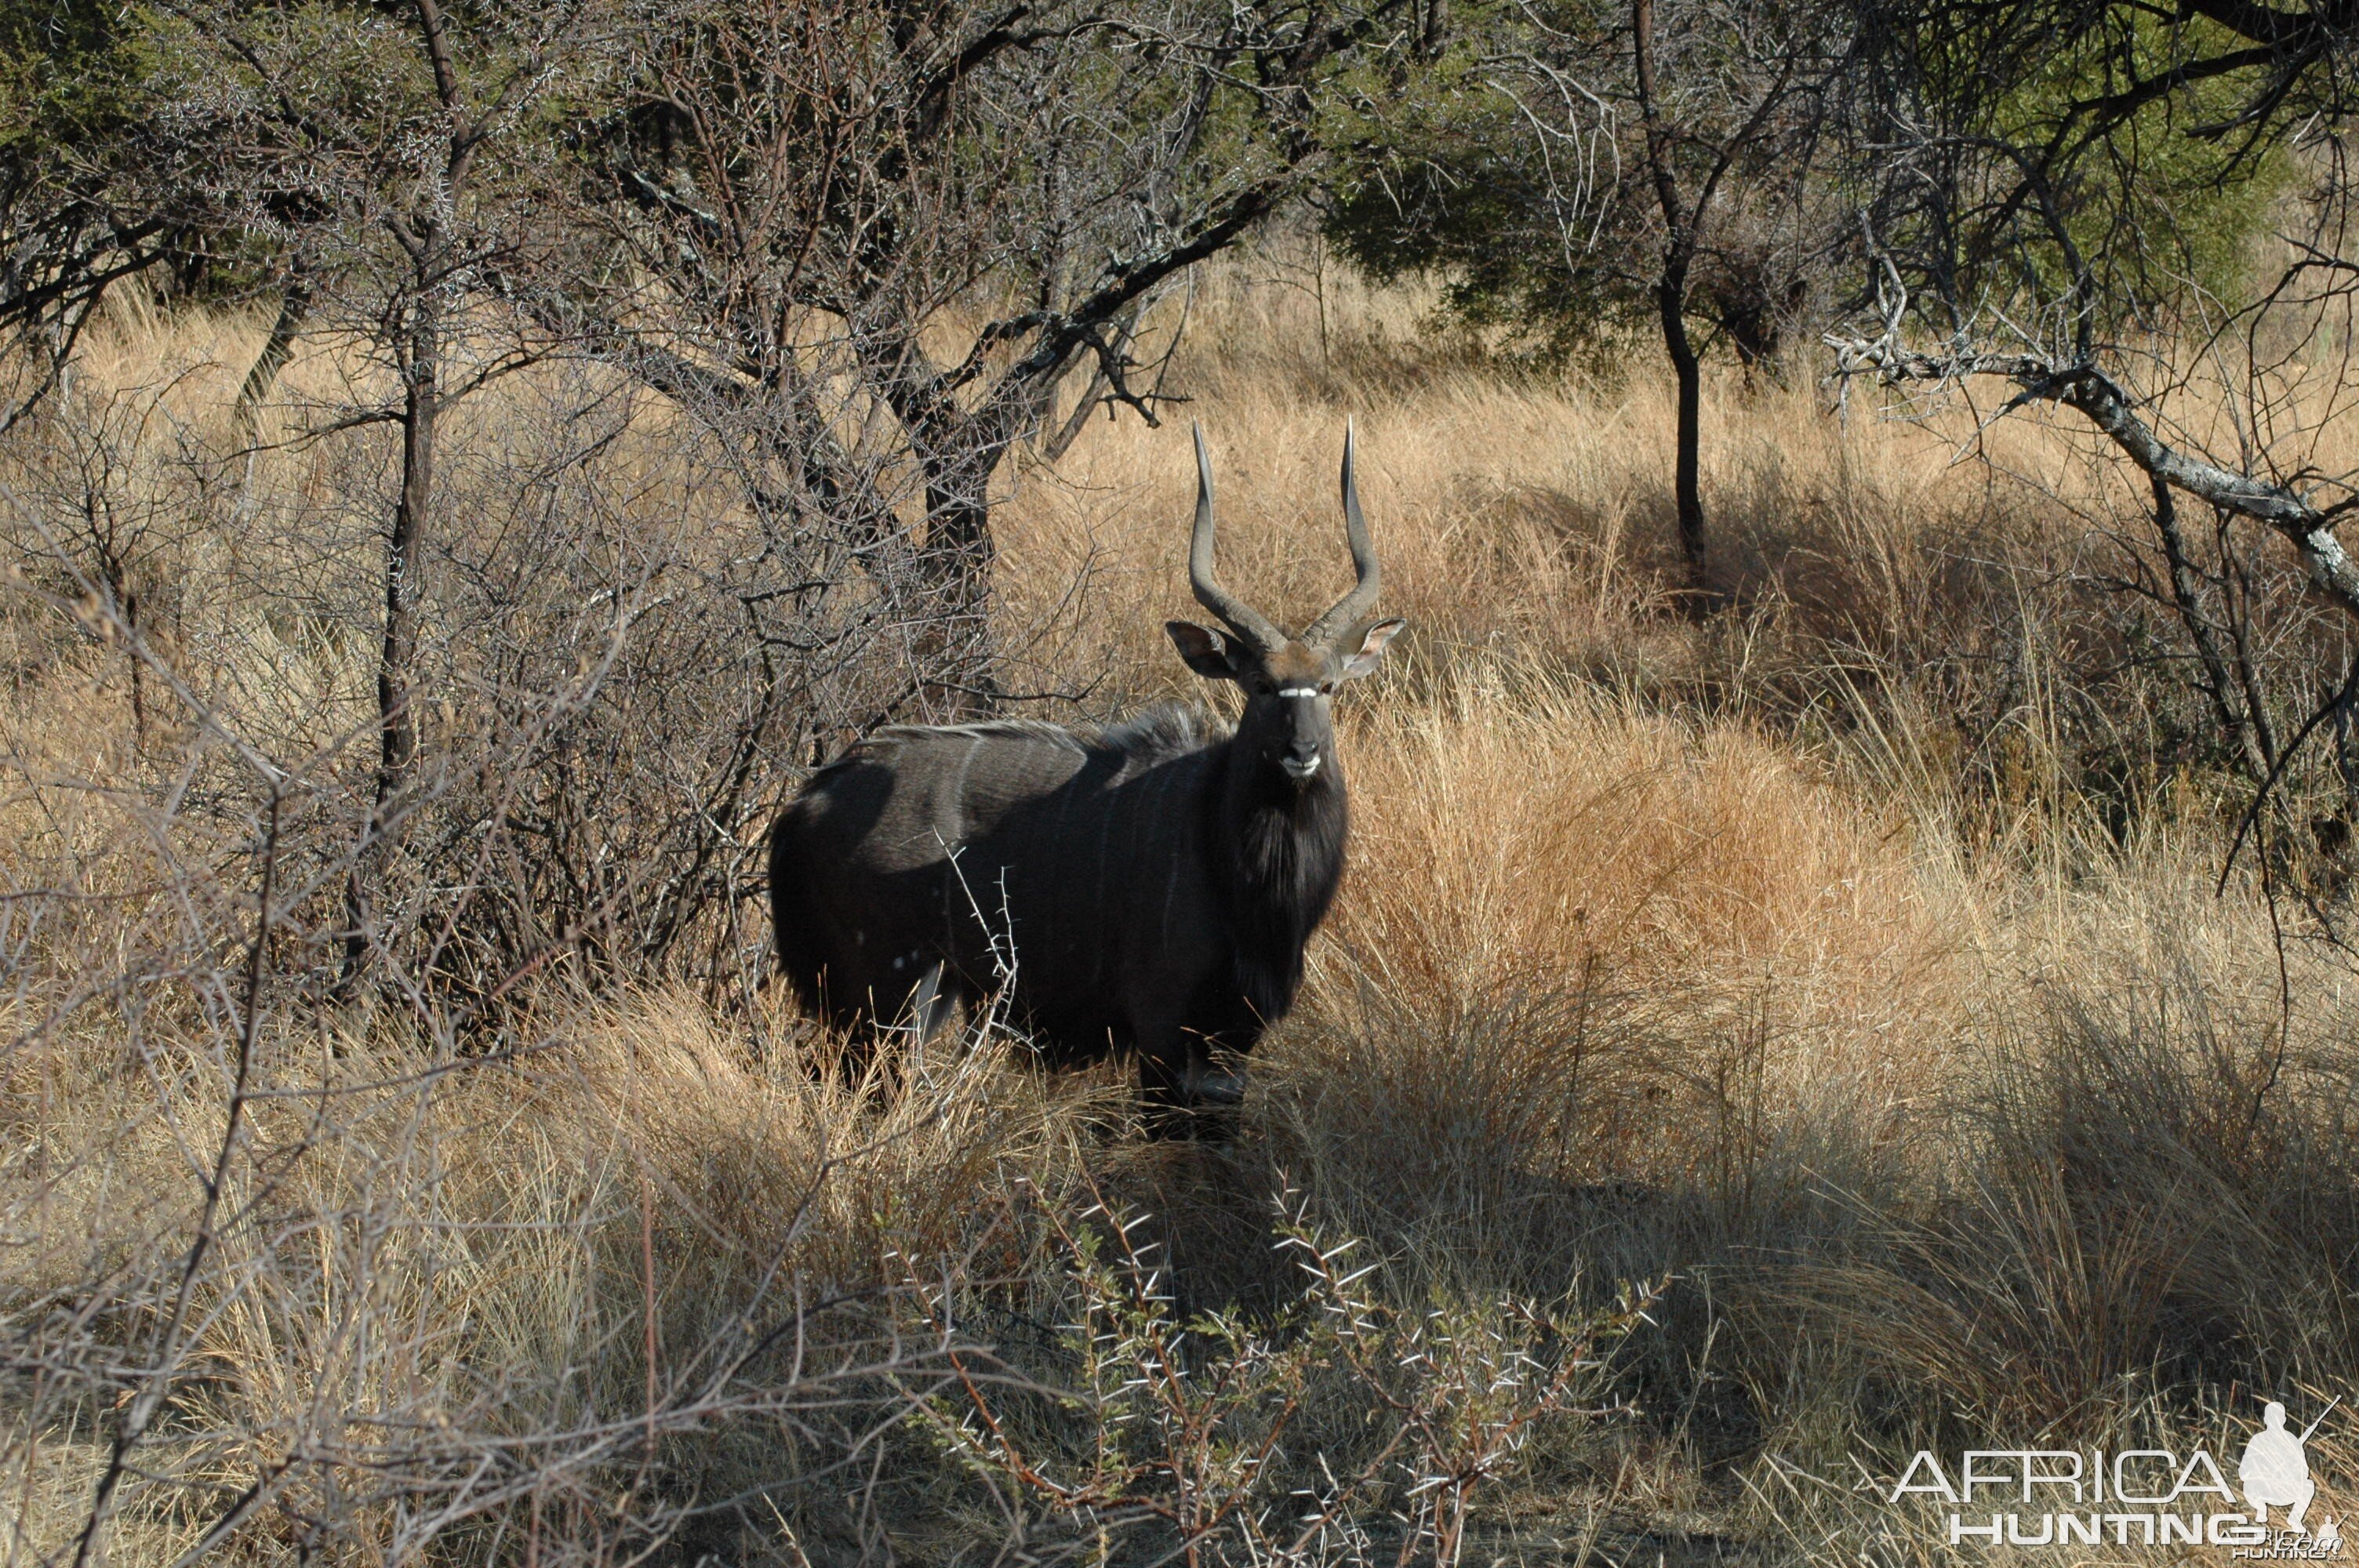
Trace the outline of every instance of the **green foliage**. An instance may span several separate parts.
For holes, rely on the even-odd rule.
[[[11,127],[39,122],[57,134],[99,132],[118,124],[146,66],[144,12],[60,0],[0,0],[0,101]]]
[[[2074,254],[2092,278],[2096,313],[2104,325],[2189,307],[2194,296],[2241,305],[2249,287],[2255,245],[2296,173],[2279,135],[2266,126],[2227,135],[2262,81],[2257,68],[2205,75],[2205,62],[2228,57],[2239,42],[2202,18],[2168,19],[2141,5],[2108,4],[2086,26],[2060,27],[2037,51],[2018,51],[2013,39],[1992,39],[1951,17],[1928,22],[1917,48],[1924,83],[1938,115],[1995,145],[2017,149],[2041,168],[2038,179],[2026,178],[2022,157],[1993,164],[1983,197],[1996,219],[1961,259],[1962,297],[2062,298],[2072,287]]]
[[[1777,62],[1733,60],[1723,23],[1671,6],[1661,11],[1662,89],[1683,188],[1692,194],[1714,147],[1734,155],[1703,230],[1690,285],[1690,308],[1731,325],[1744,308],[1782,310],[1810,279],[1838,297],[1857,279],[1860,208],[1893,211],[1884,242],[1925,256],[1939,253],[1941,293],[2020,313],[2066,298],[2085,268],[2095,320],[2107,327],[2184,313],[2201,297],[2239,304],[2249,287],[2254,249],[2296,173],[2277,130],[2232,128],[2259,87],[2258,69],[2213,70],[2239,43],[2211,24],[2113,3],[2077,6],[1908,7],[1902,16],[1870,11],[1860,26],[1898,25],[1901,41],[1856,46],[1897,59],[1909,113],[1939,130],[1897,169],[1887,145],[1908,139],[1857,117],[1840,91],[1791,95],[1774,123],[1745,129],[1747,100]],[[1339,152],[1324,213],[1329,238],[1373,276],[1437,278],[1449,316],[1564,353],[1615,334],[1648,311],[1660,243],[1619,13],[1566,6],[1539,16],[1498,8],[1470,11],[1451,49],[1355,86],[1326,122]],[[1835,59],[1846,49],[1840,19],[1822,8],[1807,26],[1835,30],[1797,59]],[[1765,27],[1799,25],[1780,12]],[[1593,100],[1560,89],[1576,80]]]
[[[87,0],[0,0],[0,170],[15,189],[72,162],[76,152],[103,146],[130,129],[140,114],[142,89],[156,62],[151,19],[144,8],[94,4]]]
[[[1574,352],[1648,309],[1644,258],[1603,243],[1601,213],[1583,209],[1601,195],[1578,162],[1585,149],[1560,137],[1552,146],[1536,130],[1527,103],[1493,66],[1494,46],[1510,40],[1516,20],[1493,13],[1470,16],[1456,43],[1440,58],[1395,71],[1389,82],[1362,85],[1328,120],[1339,153],[1323,214],[1327,235],[1353,263],[1382,282],[1428,276],[1441,284],[1444,311],[1467,326],[1500,330],[1555,356]],[[1584,19],[1565,15],[1554,20],[1579,27]]]

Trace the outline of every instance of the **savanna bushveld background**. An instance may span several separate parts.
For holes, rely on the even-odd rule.
[[[2351,472],[2350,17],[2335,4],[1850,0],[918,4],[0,0],[0,1563],[1929,1563],[1950,1555],[1936,1514],[1884,1501],[1917,1448],[2237,1449],[2273,1397],[2307,1426],[2359,1372],[2359,1050],[2350,1001],[2359,582],[2334,540]],[[1353,864],[1297,1011],[1262,1044],[1233,1142],[1143,1137],[1125,1066],[1045,1076],[1000,1017],[864,1061],[796,1013],[770,972],[760,840],[807,772],[876,725],[1015,714],[1085,724],[1208,691],[1173,656],[1197,420],[1214,448],[1225,579],[1283,620],[1326,604],[1347,572],[1334,479],[1347,418],[1403,642],[1342,708]],[[2324,1516],[2359,1496],[2359,1426],[2338,1406],[2310,1442]]]

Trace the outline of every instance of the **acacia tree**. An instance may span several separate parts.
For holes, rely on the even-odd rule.
[[[173,103],[182,143],[208,154],[204,193],[219,228],[299,258],[281,319],[241,396],[242,421],[266,373],[287,354],[290,319],[316,308],[325,330],[355,340],[390,376],[390,393],[354,381],[355,403],[327,426],[389,425],[398,435],[397,476],[384,539],[371,811],[347,881],[348,927],[338,989],[352,991],[385,927],[375,907],[386,858],[399,843],[419,752],[415,681],[421,579],[435,514],[438,430],[454,404],[537,357],[532,346],[515,341],[485,351],[481,335],[454,359],[454,335],[495,270],[538,243],[527,199],[542,138],[524,134],[549,87],[579,66],[593,35],[581,0],[507,5],[452,16],[436,0],[412,0],[397,9],[195,3],[180,5],[158,39],[168,49],[158,84]]]
[[[204,227],[206,215],[193,192],[188,147],[156,132],[148,115],[155,104],[139,28],[121,12],[105,6],[59,6],[34,0],[0,2],[0,349],[6,352],[13,382],[0,396],[0,432],[12,426],[53,391],[80,344],[83,330],[113,286],[181,255]]]
[[[2277,9],[2240,4],[2189,4],[2171,15],[2108,0],[1979,0],[1933,6],[1908,0],[1853,0],[1863,52],[1844,94],[1852,124],[1850,188],[1869,220],[1870,241],[1908,283],[1914,312],[1947,331],[1981,330],[1998,316],[2087,350],[2092,334],[2134,327],[2177,327],[2200,296],[2223,300],[2247,283],[2248,244],[2268,222],[2269,200],[2299,178],[2290,141],[2348,118],[2347,21],[2332,5]]]
[[[1690,603],[1701,609],[1719,598],[1707,572],[1705,520],[1701,492],[1701,360],[1687,326],[1692,273],[1712,237],[1719,200],[1733,173],[1758,188],[1777,182],[1782,164],[1795,205],[1810,166],[1810,145],[1817,122],[1812,100],[1839,68],[1840,58],[1818,12],[1691,5],[1676,14],[1683,24],[1673,36],[1657,37],[1655,0],[1633,0],[1630,28],[1631,80],[1641,125],[1646,175],[1653,189],[1660,228],[1653,301],[1677,387],[1674,491],[1680,546],[1688,570]]]
[[[1371,100],[1349,132],[1353,154],[1334,190],[1329,229],[1353,257],[1380,275],[1442,272],[1451,306],[1472,322],[1534,330],[1560,352],[1595,344],[1615,329],[1644,324],[1658,336],[1678,390],[1673,491],[1689,607],[1704,610],[1722,597],[1711,577],[1700,473],[1702,351],[1692,323],[1701,314],[1722,331],[1749,372],[1776,355],[1782,317],[1800,305],[1810,267],[1827,244],[1817,156],[1830,99],[1850,49],[1843,17],[1827,8],[1740,0],[1632,0],[1626,12],[1577,5],[1510,5],[1462,15],[1460,37],[1424,70],[1404,113]]]
[[[1177,0],[1105,7],[1061,0],[984,6],[955,0],[829,7],[649,0],[636,11],[623,102],[578,139],[580,232],[598,237],[604,261],[530,280],[544,322],[745,440],[754,504],[823,508],[850,521],[876,590],[929,628],[913,651],[907,701],[920,712],[986,708],[1002,691],[991,625],[992,486],[1009,450],[1045,424],[1055,388],[1076,362],[1092,362],[1110,396],[1154,420],[1158,396],[1132,385],[1131,331],[1139,302],[1174,276],[1235,242],[1297,193],[1318,167],[1317,110],[1327,84],[1380,42],[1403,0],[1326,9],[1271,0],[1214,7]]]
[[[2340,139],[2353,114],[2350,19],[2339,6],[2193,4],[2166,16],[2141,6],[2089,2],[1920,6],[1874,0],[1860,6],[1862,32],[1879,45],[1854,82],[1861,146],[1877,152],[1855,165],[1856,232],[1873,319],[1829,336],[1840,375],[1876,377],[1920,409],[1985,376],[2013,384],[2002,410],[2060,408],[2136,474],[2145,535],[2120,585],[2164,607],[2182,638],[2183,665],[2216,719],[2225,758],[2253,784],[2256,816],[2308,739],[2330,720],[2345,739],[2344,800],[2320,827],[2321,843],[2347,838],[2352,806],[2350,617],[2359,617],[2359,578],[2335,531],[2359,500],[2359,479],[2321,438],[2349,413],[2353,209]],[[2271,564],[2247,531],[2256,524],[2285,540],[2310,601],[2270,588]],[[2191,529],[2180,513],[2186,501],[2209,521]]]

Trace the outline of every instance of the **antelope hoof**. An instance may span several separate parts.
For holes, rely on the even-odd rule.
[[[1234,1110],[1242,1107],[1245,1095],[1245,1078],[1243,1073],[1208,1070],[1193,1085],[1188,1098],[1193,1108],[1204,1110]]]
[[[1245,1074],[1213,1069],[1203,1072],[1184,1091],[1171,1134],[1211,1144],[1227,1144],[1237,1137],[1245,1090]]]

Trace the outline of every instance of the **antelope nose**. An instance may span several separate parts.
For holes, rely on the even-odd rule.
[[[1307,780],[1318,771],[1321,761],[1318,747],[1314,744],[1297,742],[1290,745],[1280,760],[1280,764],[1288,774],[1298,780]]]

